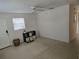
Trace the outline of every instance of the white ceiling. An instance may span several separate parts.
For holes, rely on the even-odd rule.
[[[67,4],[69,2],[66,0],[0,0],[0,12],[9,12],[22,13],[26,13],[33,12],[32,8],[33,10],[33,7],[40,8],[53,8],[63,5]]]

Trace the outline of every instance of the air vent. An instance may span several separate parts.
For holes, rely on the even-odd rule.
[[[51,9],[55,9],[53,8],[48,8]]]

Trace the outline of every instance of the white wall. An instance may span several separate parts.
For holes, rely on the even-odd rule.
[[[38,24],[39,28],[40,36],[49,38],[58,40],[66,42],[69,42],[69,5],[63,5],[65,6],[58,7],[54,9],[46,11],[39,13],[38,18]]]
[[[23,39],[22,34],[24,30],[22,30],[14,31],[12,20],[12,19],[18,17],[16,18],[21,17],[19,18],[23,17],[25,19],[26,31],[34,30],[38,31],[37,30],[36,26],[37,28],[36,23],[36,14],[34,13],[21,14],[11,13],[0,13],[0,20],[3,19],[7,20],[7,24],[9,33],[10,43],[12,44],[13,39],[16,38],[20,38],[22,43],[23,41]]]

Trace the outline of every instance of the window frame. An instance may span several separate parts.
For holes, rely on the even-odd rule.
[[[12,22],[13,22],[13,28],[14,30],[17,31],[17,30],[22,30],[22,29],[25,29],[25,19],[24,18],[12,18]],[[22,23],[23,25],[22,25],[19,22],[15,22],[19,20],[23,20],[23,23]],[[21,26],[19,27],[16,24],[20,24],[19,26]],[[23,26],[23,27],[22,27]]]

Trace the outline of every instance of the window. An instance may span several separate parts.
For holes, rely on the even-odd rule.
[[[26,29],[25,28],[24,18],[13,18],[13,20],[14,30]]]

